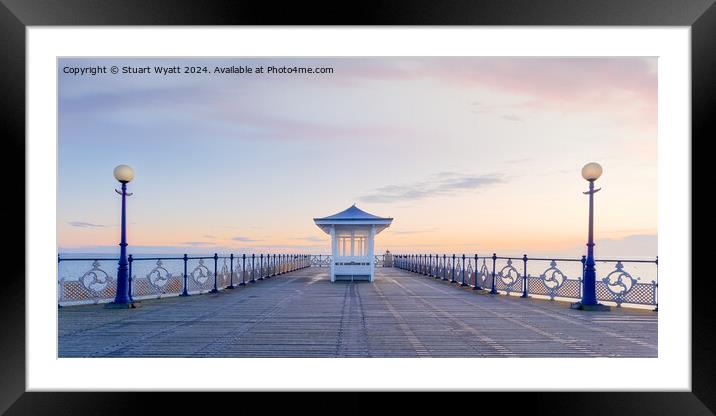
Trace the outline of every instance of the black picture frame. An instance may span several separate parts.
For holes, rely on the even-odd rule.
[[[0,288],[2,336],[0,343],[0,411],[9,414],[84,414],[149,413],[161,408],[163,413],[179,410],[208,409],[206,399],[180,397],[181,393],[168,393],[169,397],[158,398],[145,393],[25,393],[25,268],[17,266],[19,241],[25,242],[25,230],[17,219],[25,217],[25,88],[25,30],[27,26],[126,25],[489,25],[691,26],[692,77],[692,153],[694,144],[706,142],[713,132],[713,113],[716,108],[716,7],[713,0],[598,0],[586,1],[564,0],[512,0],[431,2],[427,1],[343,2],[316,2],[224,1],[204,2],[169,0],[140,1],[53,0],[0,0],[0,84],[3,97],[1,111],[4,162],[22,164],[23,180],[12,178],[3,184],[4,201],[16,201],[3,204],[4,219],[15,229],[3,239],[12,243],[3,256],[14,261],[5,265]],[[513,397],[514,393],[465,393],[455,400],[426,395],[396,400],[393,405],[405,412],[413,405],[426,410],[437,407],[443,413],[456,404],[473,406],[477,412],[485,401],[509,406],[511,411],[588,415],[607,414],[682,414],[709,415],[716,409],[715,323],[710,298],[714,285],[712,275],[698,280],[698,290],[692,290],[692,391],[686,392],[520,393],[529,397]],[[359,411],[373,410],[377,404],[360,396],[341,394],[330,397],[344,410]],[[316,407],[316,398],[311,396],[267,403],[260,395],[253,395],[269,409],[279,405],[288,409],[303,403]],[[684,266],[684,278],[691,278],[691,263]],[[25,263],[32,260],[32,253],[24,252]],[[693,245],[692,256],[704,247]],[[391,406],[384,402],[380,408],[389,411]]]

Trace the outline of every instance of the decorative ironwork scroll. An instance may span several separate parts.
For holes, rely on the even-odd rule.
[[[633,277],[623,269],[623,265],[621,262],[617,262],[615,269],[602,279],[602,281],[606,286],[606,287],[611,294],[614,302],[616,302],[618,307],[625,302],[626,298],[637,283],[639,279]]]
[[[112,279],[104,270],[100,268],[101,264],[96,260],[94,260],[91,269],[83,274],[83,276],[79,278],[79,280],[83,287],[95,296],[99,296],[101,292],[107,288]]]
[[[547,294],[551,300],[558,296],[558,292],[567,280],[568,278],[557,266],[556,261],[552,260],[550,263],[550,267],[545,270],[539,277],[547,292]]]
[[[199,263],[193,270],[190,275],[193,281],[199,285],[204,285],[208,280],[211,276],[211,271],[204,264],[203,259],[199,259]]]
[[[173,275],[164,267],[161,260],[157,260],[156,265],[150,272],[146,275],[147,279],[152,286],[158,290],[162,290],[167,284]]]
[[[513,291],[519,290],[520,289],[515,287],[520,285],[522,277],[518,270],[512,265],[512,260],[508,259],[506,264],[497,274],[497,278],[499,278],[504,285],[504,289],[508,294]]]

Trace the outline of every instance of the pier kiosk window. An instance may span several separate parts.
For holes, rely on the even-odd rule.
[[[345,229],[339,226],[336,232],[337,233],[338,251],[338,257],[344,258],[351,257],[365,257],[367,254],[367,243],[369,235],[369,231],[364,229]]]
[[[313,218],[316,225],[327,234],[331,236],[332,251],[331,272],[331,281],[342,280],[364,280],[373,281],[375,261],[374,252],[374,236],[384,229],[390,226],[393,218],[380,217],[361,210],[354,205],[349,208],[329,217]]]

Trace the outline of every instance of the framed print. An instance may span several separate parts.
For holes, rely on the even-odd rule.
[[[500,391],[527,395],[516,407],[573,413],[710,414],[714,407],[710,279],[693,278],[691,235],[691,147],[706,131],[714,101],[713,54],[716,11],[710,1],[652,5],[548,2],[537,12],[525,2],[449,5],[376,6],[369,12],[339,15],[332,8],[271,10],[251,3],[184,7],[67,4],[5,2],[2,11],[6,135],[13,137],[14,160],[24,160],[26,261],[16,260],[5,286],[2,409],[12,413],[125,412],[141,391],[447,391],[487,400]]]

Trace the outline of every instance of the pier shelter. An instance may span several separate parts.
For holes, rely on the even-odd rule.
[[[374,278],[375,259],[374,252],[374,237],[383,230],[391,225],[393,218],[381,217],[365,212],[354,205],[345,210],[333,215],[321,218],[314,218],[315,224],[331,237],[332,252],[331,265],[331,281],[342,280],[366,280],[372,282]]]

